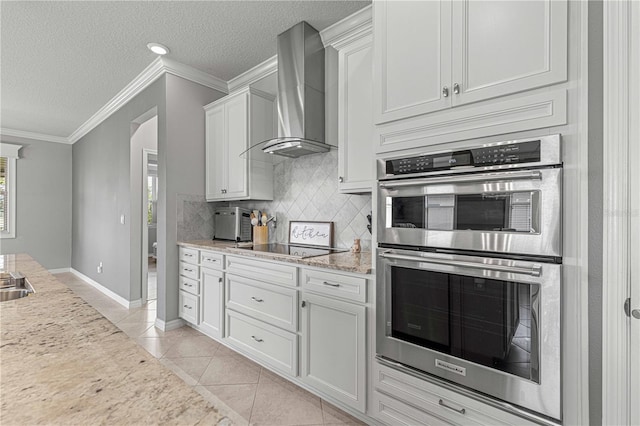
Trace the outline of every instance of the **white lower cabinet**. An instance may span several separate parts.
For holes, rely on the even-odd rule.
[[[310,386],[361,412],[365,412],[366,402],[365,398],[366,390],[366,310],[365,306],[303,292],[300,312],[301,318],[301,379]]]
[[[248,353],[272,368],[291,376],[297,376],[297,335],[283,330],[234,311],[227,309],[227,340],[243,351]]]
[[[450,390],[421,378],[375,362],[373,368],[374,393],[372,409],[375,417],[389,425],[440,425],[444,424],[463,425],[532,425],[535,424],[523,418],[483,403]]]
[[[198,298],[199,297],[181,290],[179,292],[179,317],[197,326],[199,317],[199,302]]]
[[[224,323],[224,275],[222,271],[202,267],[201,270],[201,317],[200,328],[207,334],[212,337],[220,339],[223,337]]]

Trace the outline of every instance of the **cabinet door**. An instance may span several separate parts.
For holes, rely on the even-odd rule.
[[[567,79],[567,2],[562,0],[489,1],[461,0],[453,2],[453,84],[459,84],[459,93],[452,95],[453,104],[458,105],[518,92],[563,81]]]
[[[206,168],[206,200],[212,201],[224,198],[223,188],[225,190],[226,162],[224,159],[225,153],[225,116],[224,105],[220,105],[206,112],[206,158],[205,162]]]
[[[227,156],[226,160],[227,172],[227,184],[225,195],[227,199],[240,198],[248,196],[248,153],[243,153],[248,147],[248,94],[243,93],[225,103],[226,120],[227,130],[226,138]]]
[[[365,412],[366,376],[366,344],[365,307],[320,296],[303,293],[300,313],[302,325],[301,330],[302,343],[301,352],[301,379],[319,391],[331,396],[361,412]]]
[[[441,0],[439,1],[378,1],[373,3],[374,25],[374,80],[374,122],[378,124],[447,108],[451,105],[450,98],[443,94],[444,86],[450,89],[451,71],[451,0]]]
[[[374,178],[373,135],[373,105],[372,100],[373,70],[372,37],[366,37],[341,49],[338,54],[339,71],[338,106],[338,113],[339,173],[340,179],[339,188],[341,192],[370,192]]]
[[[201,272],[201,312],[202,316],[200,326],[207,335],[216,338],[222,338],[224,329],[223,325],[224,317],[224,295],[223,272],[202,267]]]

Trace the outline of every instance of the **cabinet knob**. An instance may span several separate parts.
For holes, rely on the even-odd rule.
[[[449,88],[446,86],[444,86],[442,90],[442,94],[445,98],[449,96]]]
[[[453,93],[455,94],[459,94],[460,92],[460,85],[458,83],[454,83],[453,88]]]
[[[340,176],[338,180],[339,180],[339,183],[343,183],[344,181],[343,177]]]

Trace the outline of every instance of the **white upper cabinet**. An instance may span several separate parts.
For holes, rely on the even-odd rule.
[[[204,107],[206,116],[206,201],[237,200],[250,199],[271,200],[273,196],[272,159],[258,148],[245,152],[249,147],[275,136],[274,98],[268,94],[247,88]]]
[[[350,193],[371,192],[374,177],[373,120],[373,101],[372,91],[373,77],[372,36],[368,35],[353,42],[339,48],[338,55],[339,81],[338,86],[338,122],[339,166],[339,190],[344,193]]]
[[[375,123],[380,124],[535,88],[564,81],[567,77],[567,2],[562,0],[500,1],[470,0],[442,0],[438,1],[374,1],[374,81]]]
[[[454,105],[469,103],[564,81],[567,79],[567,5],[565,1],[551,0],[517,1],[457,1],[453,1],[453,23],[452,27],[453,47],[453,94],[451,98]]]
[[[442,89],[450,85],[451,73],[451,0],[442,1],[377,1],[373,3],[375,80],[374,91],[374,119],[376,123],[382,123],[439,110],[450,106],[449,95]]]

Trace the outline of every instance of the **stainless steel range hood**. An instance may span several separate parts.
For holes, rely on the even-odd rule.
[[[330,151],[330,146],[324,143],[325,133],[325,116],[324,83],[325,56],[323,43],[317,30],[303,21],[278,36],[277,41],[278,75],[278,105],[279,137],[266,142],[262,148],[264,152],[296,158],[304,155]]]

